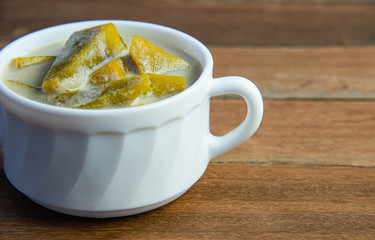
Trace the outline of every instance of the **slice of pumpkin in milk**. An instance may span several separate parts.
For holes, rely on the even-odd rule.
[[[133,38],[129,51],[132,59],[140,74],[148,73],[163,74],[167,73],[172,71],[185,69],[191,66],[190,64],[184,60],[178,57],[167,52],[155,45],[136,35]]]
[[[17,69],[19,69],[34,65],[43,63],[47,62],[51,62],[55,60],[56,56],[32,56],[28,57],[18,57],[14,59],[15,64]]]
[[[150,78],[151,84],[151,88],[155,96],[162,97],[172,95],[181,92],[186,89],[185,78],[181,76],[164,75],[156,74],[147,73],[149,74],[145,74]]]
[[[126,65],[124,59],[121,57],[112,60],[100,68],[96,70],[90,74],[89,79],[91,85],[98,85],[111,81],[117,80],[124,79],[127,73]]]
[[[89,80],[89,75],[93,72],[93,68],[104,62],[106,59],[115,58],[121,55],[127,47],[121,38],[114,24],[109,23],[107,24],[101,25],[75,32],[71,35],[60,52],[57,56],[51,68],[45,76],[42,86],[44,92],[62,92],[74,90],[82,88]]]
[[[99,97],[93,100],[75,107],[73,108],[88,109],[94,109],[112,107],[131,104],[136,98],[142,94],[147,92],[150,88],[150,80],[148,76],[144,74],[123,79],[111,81],[100,85],[103,89],[101,92]]]

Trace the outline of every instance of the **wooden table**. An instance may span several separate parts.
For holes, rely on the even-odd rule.
[[[91,19],[130,19],[158,23],[182,30],[204,42],[212,52],[215,64],[214,76],[239,75],[251,79],[260,89],[264,98],[264,119],[257,133],[249,140],[235,149],[212,160],[205,174],[185,195],[168,205],[153,211],[135,216],[103,220],[72,217],[52,212],[36,205],[12,187],[1,170],[0,179],[0,239],[288,239],[375,239],[375,23],[375,0],[325,0],[287,1],[259,0],[158,1],[146,0],[129,1],[121,0],[70,0],[60,1],[0,0],[0,48],[17,38],[31,31],[61,23]],[[211,131],[219,135],[228,132],[242,120],[246,110],[242,99],[231,96],[213,99],[211,106]]]

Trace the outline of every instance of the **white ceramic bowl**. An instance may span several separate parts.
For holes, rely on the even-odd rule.
[[[3,145],[4,170],[8,179],[16,188],[38,204],[59,212],[78,216],[93,217],[114,217],[141,213],[164,205],[177,198],[189,189],[203,174],[210,159],[235,147],[250,137],[256,130],[261,122],[263,110],[262,98],[256,86],[246,79],[239,77],[212,78],[213,61],[208,49],[197,40],[179,31],[159,25],[130,21],[108,20],[79,22],[52,27],[29,34],[13,42],[0,51],[0,77],[12,59],[50,42],[67,38],[74,31],[113,21],[119,32],[130,32],[146,38],[151,38],[182,50],[196,60],[202,69],[199,79],[190,87],[181,93],[161,101],[137,107],[118,109],[85,110],[64,108],[48,105],[27,99],[9,90],[4,84],[0,82],[1,128],[4,132]],[[239,94],[246,100],[248,107],[246,119],[236,128],[222,137],[213,136],[209,129],[209,105],[211,97],[224,94]]]

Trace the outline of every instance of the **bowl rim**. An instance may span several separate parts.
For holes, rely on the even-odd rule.
[[[94,116],[100,114],[114,115],[127,113],[128,114],[141,112],[171,104],[179,99],[184,98],[192,94],[199,88],[207,78],[212,78],[213,60],[211,53],[205,45],[195,38],[179,30],[165,26],[153,23],[129,20],[90,20],[86,21],[82,21],[66,23],[45,28],[27,34],[13,41],[0,50],[0,72],[2,69],[1,65],[9,64],[9,62],[1,63],[1,59],[10,51],[15,48],[20,46],[21,43],[28,40],[28,39],[51,33],[60,29],[72,29],[72,32],[88,27],[112,22],[116,25],[138,25],[144,27],[150,27],[163,32],[167,33],[176,38],[181,38],[193,45],[195,50],[202,56],[202,60],[201,73],[194,83],[182,92],[170,97],[151,103],[140,106],[109,109],[76,109],[58,106],[54,106],[29,99],[18,94],[7,88],[1,80],[0,83],[0,105],[3,101],[9,104],[15,104],[19,107],[45,112],[57,114],[71,115]],[[78,27],[83,25],[86,27]]]

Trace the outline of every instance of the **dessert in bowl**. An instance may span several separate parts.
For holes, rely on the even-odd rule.
[[[147,23],[118,20],[106,21],[89,21],[66,24],[45,29],[27,35],[13,42],[0,51],[0,77],[1,132],[5,173],[10,182],[20,191],[39,204],[56,211],[72,215],[90,217],[114,217],[135,214],[151,210],[169,203],[183,194],[201,177],[211,159],[234,148],[254,134],[261,122],[263,111],[262,97],[256,86],[248,79],[233,76],[214,79],[212,75],[213,63],[211,54],[201,42],[182,32],[163,26]],[[120,34],[129,34],[132,38],[138,36],[188,64],[172,71],[151,73],[143,71],[132,57],[120,56],[128,59],[134,65],[136,70],[129,78],[138,78],[142,75],[147,75],[148,80],[144,91],[130,103],[126,100],[124,105],[109,106],[106,104],[116,102],[117,97],[107,97],[104,104],[93,104],[89,107],[82,107],[83,102],[76,105],[64,106],[26,96],[14,89],[24,89],[26,82],[16,83],[20,78],[8,79],[14,72],[10,73],[10,68],[18,57],[36,57],[35,50],[60,41],[66,42],[72,33],[112,23]],[[238,94],[246,100],[248,112],[242,123],[224,136],[215,136],[210,133],[209,120],[210,97],[225,94]],[[185,81],[184,87],[173,93],[168,90],[159,99],[152,86],[152,74],[183,77]],[[87,77],[83,85],[66,84],[67,88],[54,87],[55,83],[48,86],[45,79],[48,75],[44,72],[41,76],[41,86],[34,90],[50,96],[67,92],[79,92],[87,89],[84,85],[91,81],[92,77]],[[176,71],[193,70],[190,74],[177,76]],[[110,60],[89,71],[88,76],[110,61]],[[55,59],[46,68],[49,72],[58,57],[52,54]],[[124,80],[122,76],[104,83]],[[101,92],[94,100],[102,97]],[[169,89],[163,85],[160,89]],[[123,41],[127,44],[126,35]]]

